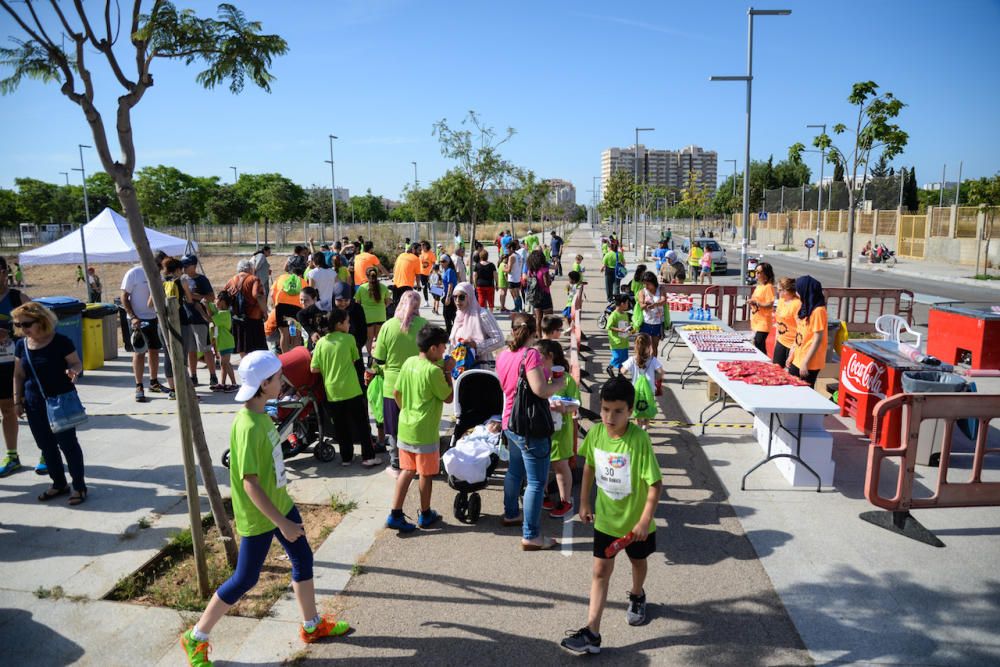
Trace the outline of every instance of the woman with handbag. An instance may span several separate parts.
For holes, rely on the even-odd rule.
[[[46,461],[52,486],[37,497],[42,502],[70,493],[62,462],[64,455],[72,481],[72,493],[69,499],[69,505],[79,505],[87,499],[87,488],[85,483],[83,454],[76,435],[76,425],[87,419],[74,385],[75,380],[82,370],[82,363],[70,339],[55,331],[57,318],[49,309],[35,302],[29,302],[13,310],[11,314],[14,328],[22,334],[15,347],[14,401],[18,416],[26,415],[31,432]]]
[[[554,429],[548,398],[561,392],[565,386],[565,377],[551,378],[545,360],[539,352],[531,347],[536,337],[533,317],[519,312],[511,317],[512,331],[508,346],[498,357],[496,367],[505,397],[502,422],[510,453],[509,464],[504,483],[504,515],[501,522],[505,526],[522,525],[521,549],[525,551],[537,551],[554,548],[558,544],[554,539],[541,537],[539,523],[551,456],[551,439]],[[524,511],[522,516],[518,507],[521,488],[525,477],[528,483],[524,495]]]

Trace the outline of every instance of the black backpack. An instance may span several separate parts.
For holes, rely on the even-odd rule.
[[[243,286],[247,279],[245,276],[244,279],[236,284],[234,288],[227,290],[229,296],[231,315],[233,320],[243,321],[246,317],[246,311],[245,296],[243,290]]]
[[[525,299],[534,307],[539,307],[543,305],[544,299],[544,293],[539,283],[536,273],[530,273],[525,291]]]

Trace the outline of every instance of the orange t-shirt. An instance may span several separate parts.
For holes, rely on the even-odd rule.
[[[420,259],[416,256],[408,252],[404,252],[397,257],[394,264],[393,283],[395,287],[414,287],[416,281],[416,277],[420,271],[421,265]]]
[[[283,287],[290,274],[283,274],[275,280],[271,290],[271,299],[273,304],[286,304],[301,307],[300,297],[299,294],[291,295],[284,291]],[[307,284],[306,281],[301,279],[303,287]]]
[[[750,317],[751,329],[756,332],[770,332],[773,326],[775,291],[773,284],[767,284],[765,285],[757,285],[752,294],[752,300],[760,305],[750,305]]]
[[[276,310],[272,309],[264,323],[264,330],[266,336],[270,336],[274,334],[278,329],[277,325]]]
[[[821,370],[825,364],[827,351],[827,337],[828,315],[825,305],[814,309],[808,319],[797,319],[796,347],[794,353],[792,362],[797,368],[802,369],[802,364],[805,360],[806,353],[813,342],[814,337],[819,336],[821,337],[815,353],[809,361],[807,370]]]
[[[354,257],[354,281],[356,285],[361,285],[367,282],[366,272],[370,266],[380,266],[380,259],[373,253],[362,252]]]
[[[778,343],[789,349],[795,344],[797,331],[797,314],[801,306],[801,301],[797,297],[787,301],[783,299],[779,300],[776,311]]]
[[[420,265],[420,274],[427,276],[430,274],[432,266],[436,263],[437,259],[435,253],[432,251],[421,252],[419,257]]]

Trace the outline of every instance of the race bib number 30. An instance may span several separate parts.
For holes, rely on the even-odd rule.
[[[276,481],[276,488],[284,488],[287,484],[286,470],[284,463],[283,452],[277,432],[272,428],[269,432],[269,436],[272,446],[272,453],[275,471]]]
[[[603,490],[606,495],[613,500],[622,500],[631,494],[630,464],[629,455],[625,453],[608,452],[598,449],[594,449],[595,476],[598,487]]]

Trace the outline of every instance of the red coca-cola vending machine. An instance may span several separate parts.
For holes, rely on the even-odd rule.
[[[854,417],[857,429],[871,436],[874,418],[872,413],[875,404],[884,398],[903,392],[901,381],[903,372],[913,370],[939,370],[914,361],[899,352],[898,343],[881,340],[846,341],[842,349],[838,392],[840,415]],[[878,440],[879,445],[886,448],[899,446],[901,429],[901,411],[891,411],[884,421]]]

